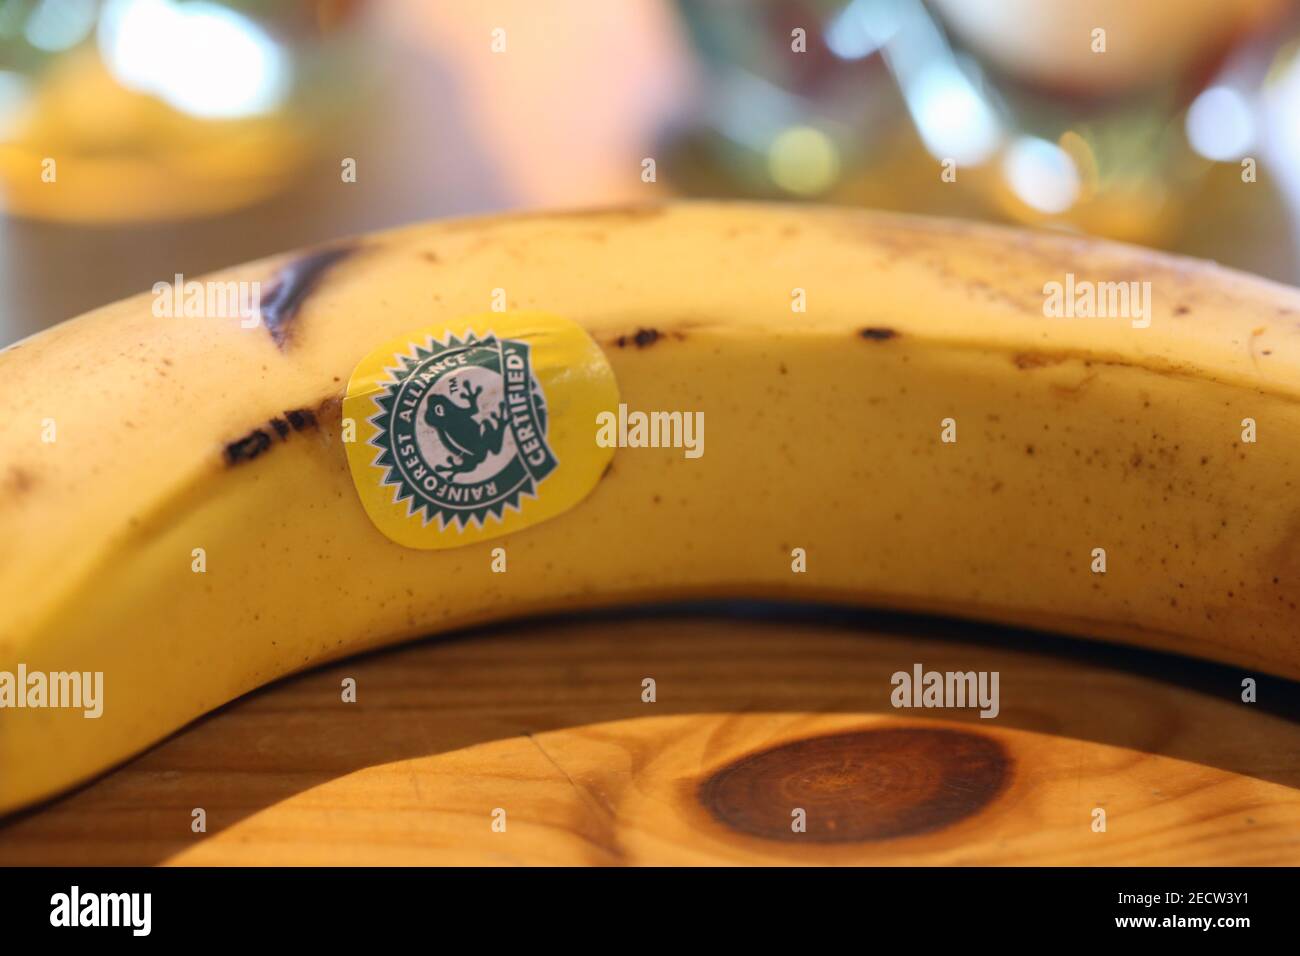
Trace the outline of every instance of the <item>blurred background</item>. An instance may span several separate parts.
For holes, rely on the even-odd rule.
[[[366,230],[428,218],[507,210],[713,196],[828,202],[993,220],[1090,233],[1202,256],[1287,282],[1300,283],[1300,12],[1291,0],[355,0],[0,0],[0,346],[68,317],[171,279]]]

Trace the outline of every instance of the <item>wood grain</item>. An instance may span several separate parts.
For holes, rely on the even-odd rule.
[[[75,794],[0,824],[0,864],[1300,864],[1300,723],[1292,685],[1261,679],[1260,704],[1241,703],[1238,672],[1155,655],[1061,642],[1045,646],[953,624],[856,617],[825,625],[793,616],[776,622],[708,617],[652,616],[561,621],[397,648],[289,679],[226,707]],[[988,721],[972,711],[893,709],[890,676],[918,662],[933,670],[998,670],[1002,713]],[[207,833],[191,833],[191,810],[206,810]],[[357,703],[340,700],[345,677],[358,681]],[[806,811],[806,833],[790,829],[795,807]],[[1092,831],[1093,810],[1106,810],[1107,832]],[[656,681],[656,702],[642,702],[644,678]],[[491,827],[496,809],[505,810],[505,833]]]

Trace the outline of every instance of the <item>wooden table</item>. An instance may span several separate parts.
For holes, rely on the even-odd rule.
[[[1166,657],[943,622],[781,611],[776,621],[679,614],[561,620],[408,645],[295,677],[233,703],[74,794],[0,824],[0,864],[1300,864],[1300,714],[1293,685],[1261,680],[1259,704],[1241,703],[1238,672]],[[974,711],[894,709],[890,675],[920,662],[928,670],[998,670],[1002,712],[981,720]],[[357,680],[357,702],[342,702],[342,681]],[[195,808],[206,813],[206,833],[191,832]],[[655,702],[643,701],[644,679],[654,679]],[[1105,832],[1093,829],[1098,808],[1106,812]],[[797,809],[804,812],[805,832],[792,828]]]

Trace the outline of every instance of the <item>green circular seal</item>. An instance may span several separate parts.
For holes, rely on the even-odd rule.
[[[432,338],[408,354],[396,355],[398,366],[386,368],[389,376],[373,399],[379,410],[369,421],[378,429],[369,442],[378,449],[373,462],[387,471],[382,484],[395,486],[393,502],[408,501],[408,517],[423,512],[425,525],[437,519],[443,528],[482,524],[489,514],[501,519],[506,508],[518,508],[521,497],[535,495],[537,486],[559,465],[546,440],[547,412],[541,388],[534,378],[527,343],[489,335],[480,340],[471,332],[463,342],[451,334],[444,343]]]

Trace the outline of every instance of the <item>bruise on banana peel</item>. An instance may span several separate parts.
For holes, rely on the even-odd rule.
[[[324,400],[314,408],[301,408],[284,411],[281,416],[272,416],[265,425],[254,428],[240,439],[227,443],[224,447],[223,456],[227,465],[232,467],[253,460],[271,448],[275,440],[286,441],[291,433],[320,429],[323,418],[340,407],[340,400],[335,396]]]
[[[9,469],[3,488],[8,496],[15,497],[25,494],[35,485],[35,479],[31,473],[17,465],[12,465]]]
[[[864,339],[871,341],[887,341],[899,337],[900,333],[893,328],[885,327],[867,327],[859,330],[859,336]]]
[[[656,328],[639,327],[634,333],[621,335],[612,340],[611,344],[621,349],[633,344],[638,349],[648,348],[669,335],[680,341],[686,338],[685,334],[680,331],[663,332]]]
[[[316,251],[295,259],[282,268],[275,277],[273,286],[261,305],[262,320],[277,347],[283,350],[289,343],[295,320],[303,304],[328,270],[357,252],[357,244],[346,244]]]
[[[639,349],[647,348],[670,335],[680,341],[686,338],[685,332],[677,330],[662,331],[653,327],[639,327],[634,333],[619,335],[609,343],[619,348],[625,348],[632,344]],[[858,332],[858,336],[867,341],[889,341],[900,337],[901,333],[892,327],[875,326],[862,328]]]
[[[657,329],[651,328],[641,328],[632,336],[631,341],[639,348],[644,348],[652,345],[660,339],[661,333]],[[627,342],[627,337],[621,335],[617,340],[617,345],[621,348],[626,346]]]

